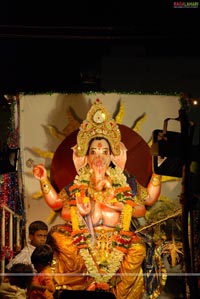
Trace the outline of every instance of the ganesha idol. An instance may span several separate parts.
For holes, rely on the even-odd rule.
[[[137,299],[142,298],[145,288],[143,270],[142,265],[146,255],[146,246],[144,240],[133,231],[132,220],[145,215],[147,207],[153,205],[157,200],[161,191],[161,177],[152,172],[145,186],[137,180],[137,174],[131,175],[127,170],[127,148],[122,139],[122,135],[119,126],[110,116],[108,112],[100,101],[96,100],[88,111],[86,120],[82,122],[76,136],[76,143],[71,149],[71,154],[76,172],[75,176],[71,182],[65,186],[58,192],[48,178],[46,170],[42,164],[34,166],[33,174],[40,182],[44,199],[50,208],[56,211],[60,210],[65,224],[53,226],[50,232],[50,243],[54,250],[54,261],[52,267],[57,290],[68,290],[105,291],[113,293],[117,299]]]

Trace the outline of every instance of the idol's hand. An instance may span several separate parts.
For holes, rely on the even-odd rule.
[[[43,164],[38,164],[40,165],[35,165],[33,168],[33,175],[34,175],[36,179],[40,180],[46,178],[47,178],[47,172]]]
[[[109,179],[104,179],[100,181],[94,185],[95,190],[100,191],[108,189],[110,190],[109,194],[106,194],[110,196],[110,198],[114,196],[114,188],[113,190],[111,183],[107,180]]]

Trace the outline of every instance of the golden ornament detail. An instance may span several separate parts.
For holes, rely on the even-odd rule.
[[[153,186],[159,186],[161,183],[161,175],[160,175],[153,173],[152,177],[151,178],[151,182]]]
[[[77,135],[77,152],[78,156],[85,156],[89,147],[89,143],[93,138],[97,137],[101,137],[107,139],[111,147],[113,155],[120,155],[120,148],[121,134],[118,126],[116,122],[110,116],[100,101],[97,99],[95,103],[92,106],[87,114],[87,118],[82,123],[80,127],[79,131]]]
[[[48,179],[49,178],[44,178],[40,180],[40,183],[41,189],[44,194],[48,194],[50,192],[51,188],[51,184]]]

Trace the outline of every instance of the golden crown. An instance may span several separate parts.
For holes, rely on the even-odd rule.
[[[111,147],[112,152],[115,156],[120,154],[120,148],[121,134],[117,124],[110,116],[110,115],[102,104],[98,98],[92,106],[88,112],[86,120],[83,121],[79,129],[77,136],[77,152],[78,156],[85,156],[87,153],[90,141],[96,137],[101,137],[107,139]]]

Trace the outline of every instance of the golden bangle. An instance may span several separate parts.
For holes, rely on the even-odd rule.
[[[161,175],[153,174],[151,178],[151,182],[153,186],[157,186],[161,184]]]
[[[44,194],[48,194],[50,192],[51,188],[52,187],[50,182],[49,182],[48,178],[43,178],[45,179],[41,179],[40,182],[41,189]]]

